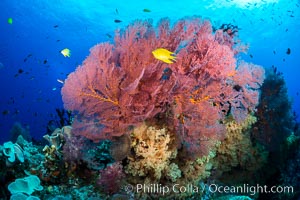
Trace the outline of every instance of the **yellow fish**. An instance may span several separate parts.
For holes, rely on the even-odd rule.
[[[163,48],[159,48],[153,51],[152,52],[152,53],[156,59],[160,60],[166,63],[170,64],[174,62],[176,58],[176,56],[174,56],[174,53],[169,51],[166,49]]]
[[[12,24],[13,23],[13,19],[12,18],[8,18],[8,24]]]
[[[228,74],[229,77],[231,77],[235,76],[236,72],[237,74],[236,70],[233,71]]]
[[[64,48],[66,49],[61,50],[61,54],[65,57],[70,57],[71,56],[71,52],[68,48]]]

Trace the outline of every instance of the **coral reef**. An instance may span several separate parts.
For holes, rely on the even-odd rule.
[[[267,171],[271,164],[275,166],[283,178],[280,183],[293,185],[299,189],[299,176],[294,176],[299,166],[299,135],[292,117],[283,77],[274,69],[265,71],[262,67],[237,59],[237,54],[247,48],[236,39],[238,28],[229,24],[214,31],[209,21],[196,17],[181,19],[172,25],[168,19],[162,19],[156,28],[149,20],[137,20],[125,29],[116,31],[114,43],[102,43],[93,47],[84,62],[65,80],[62,90],[62,97],[66,111],[56,109],[60,121],[48,123],[48,133],[43,137],[49,144],[45,146],[34,144],[19,136],[16,142],[5,143],[0,149],[1,183],[1,194],[7,195],[8,183],[12,184],[27,175],[37,177],[44,189],[37,192],[41,199],[201,199],[251,199],[246,196],[235,196],[238,194],[213,194],[209,191],[196,191],[200,188],[206,189],[210,183],[238,185],[242,183],[270,183],[268,179],[257,175]],[[157,185],[170,188],[175,185],[191,189],[183,192],[170,191],[168,195],[157,192],[137,192],[137,184],[148,186]],[[159,48],[175,53],[176,62],[166,63],[154,57],[151,52]],[[274,158],[279,155],[281,161],[288,153],[295,152],[287,165],[276,165]],[[274,175],[274,171],[270,170],[267,177]],[[19,196],[12,196],[12,198],[26,198]],[[8,160],[12,164],[6,166]],[[132,190],[127,190],[130,185]]]
[[[259,66],[236,59],[235,55],[244,50],[243,45],[235,39],[236,34],[230,34],[222,29],[213,31],[210,22],[197,17],[183,19],[171,26],[168,19],[162,19],[155,28],[149,20],[142,21],[138,20],[131,24],[125,30],[117,30],[115,35],[114,44],[102,43],[95,46],[90,50],[90,54],[76,71],[70,74],[66,80],[61,92],[65,108],[72,111],[75,116],[72,126],[72,137],[83,137],[91,140],[96,143],[106,139],[112,140],[110,151],[112,157],[117,161],[122,161],[126,174],[126,178],[129,183],[141,183],[162,182],[167,185],[176,182],[184,184],[190,182],[196,184],[199,180],[204,180],[212,175],[212,171],[220,167],[222,172],[230,171],[234,167],[240,165],[255,171],[254,165],[256,161],[260,163],[261,155],[254,151],[259,151],[252,142],[248,131],[257,119],[253,115],[259,102],[260,88],[264,80],[264,69]],[[158,48],[162,48],[176,53],[176,62],[169,64],[155,59],[151,52]],[[87,143],[74,143],[77,149],[86,149]],[[239,152],[239,148],[245,148],[244,152]]]
[[[81,135],[96,142],[102,139],[110,139],[115,136],[120,136],[124,134],[129,134],[133,126],[137,127],[145,121],[151,121],[159,115],[163,117],[170,130],[174,130],[186,150],[192,153],[195,157],[207,154],[214,141],[224,139],[226,131],[225,126],[222,122],[230,114],[237,120],[243,120],[249,112],[255,111],[259,95],[259,87],[262,83],[264,78],[264,69],[258,66],[244,62],[236,63],[234,48],[234,39],[221,30],[217,30],[214,34],[210,23],[195,17],[181,20],[171,27],[168,19],[162,19],[157,28],[153,27],[150,21],[136,21],[125,29],[117,31],[114,44],[104,43],[97,45],[91,49],[90,54],[80,67],[68,76],[62,89],[62,95],[65,108],[73,111],[76,115],[73,125],[74,134]],[[177,56],[177,63],[167,64],[155,59],[150,52],[159,47],[176,52]],[[171,115],[163,116],[166,112]]]
[[[72,127],[70,126],[65,126],[60,129],[61,128],[56,128],[51,135],[49,135],[47,134],[42,137],[45,139],[49,142],[51,146],[54,145],[56,149],[58,149],[62,147],[64,140],[65,137],[70,137]]]

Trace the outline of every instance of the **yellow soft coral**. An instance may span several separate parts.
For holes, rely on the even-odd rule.
[[[217,151],[217,156],[215,160],[214,159],[214,164],[219,170],[221,172],[229,171],[233,167],[239,166],[245,169],[250,170],[254,170],[260,167],[264,163],[266,158],[265,151],[261,150],[259,146],[253,146],[252,141],[251,143],[250,135],[248,131],[251,127],[257,120],[255,116],[249,114],[243,122],[239,123],[233,120],[226,123],[226,137],[218,148]]]
[[[229,122],[226,123],[226,126],[227,134],[233,133],[238,134],[242,133],[243,131],[248,129],[250,128],[252,124],[256,123],[257,119],[255,116],[249,114],[246,119],[242,122],[241,123],[237,123],[237,122],[233,120]]]
[[[126,172],[131,174],[134,176],[144,176],[152,174],[154,179],[158,180],[160,179],[164,170],[167,170],[170,163],[170,159],[176,157],[177,151],[171,148],[171,144],[173,140],[170,134],[165,128],[157,129],[154,127],[143,124],[141,126],[137,127],[133,130],[132,136],[132,146],[134,150],[135,155],[129,159],[131,160],[126,167]]]

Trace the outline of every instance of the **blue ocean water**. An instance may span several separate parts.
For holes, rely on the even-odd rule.
[[[239,30],[238,35],[241,40],[251,46],[248,53],[241,56],[247,61],[267,67],[275,66],[284,76],[288,89],[289,96],[293,103],[293,109],[300,115],[299,77],[300,73],[300,49],[299,44],[300,28],[300,4],[298,0],[191,0],[183,1],[179,0],[149,1],[130,0],[125,2],[121,0],[117,1],[85,0],[46,0],[42,1],[26,0],[1,0],[0,5],[0,78],[1,82],[0,119],[1,142],[7,141],[10,137],[9,131],[15,122],[19,122],[29,129],[32,136],[39,139],[45,134],[47,123],[56,115],[55,108],[63,108],[60,90],[63,84],[57,80],[63,80],[88,56],[90,48],[96,44],[107,41],[113,42],[114,29],[125,27],[135,19],[152,19],[155,25],[161,18],[168,17],[173,22],[183,17],[197,15],[211,20],[215,27],[230,23],[237,26]],[[65,57],[59,52],[65,48],[71,49],[71,57]],[[12,18],[12,23],[8,23],[8,18]],[[286,53],[290,48],[290,54]]]

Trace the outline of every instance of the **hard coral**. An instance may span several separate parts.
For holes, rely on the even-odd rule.
[[[3,145],[3,154],[5,155],[6,159],[6,166],[8,167],[13,165],[17,162],[19,162],[23,163],[25,158],[24,157],[24,151],[22,147],[17,143],[12,143],[10,140],[9,142],[5,142]]]

